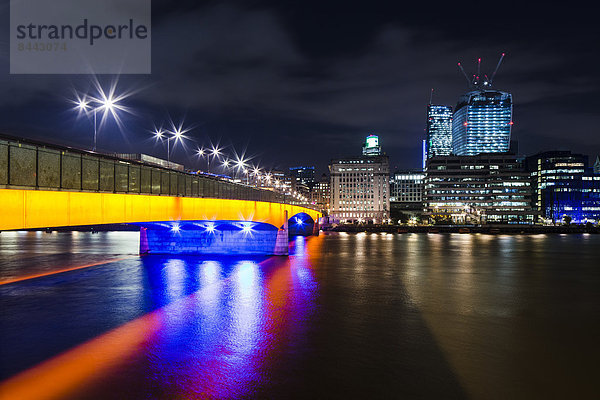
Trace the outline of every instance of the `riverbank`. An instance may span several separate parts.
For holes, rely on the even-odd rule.
[[[588,227],[581,225],[544,226],[518,225],[483,225],[479,226],[469,225],[443,225],[421,226],[387,225],[351,225],[339,225],[331,228],[323,227],[324,231],[346,232],[350,233],[367,232],[380,233],[378,232],[397,233],[466,233],[501,234],[578,234],[587,233],[596,234],[600,233],[600,227]]]

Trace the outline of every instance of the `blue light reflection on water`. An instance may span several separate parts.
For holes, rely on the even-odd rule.
[[[149,375],[159,377],[161,381],[154,384],[169,386],[168,392],[184,397],[196,397],[229,398],[249,395],[264,378],[265,372],[272,373],[283,351],[295,340],[294,346],[300,346],[302,328],[313,306],[315,284],[311,275],[305,269],[306,260],[289,260],[274,258],[261,261],[243,259],[227,266],[215,260],[205,261],[199,267],[200,287],[198,291],[186,298],[160,310],[163,315],[164,324],[157,337],[143,353],[152,362],[146,367],[154,371]]]
[[[22,306],[7,310],[25,321],[20,328],[29,332],[29,340],[39,344],[40,349],[58,339],[61,344],[54,353],[41,352],[18,369],[8,368],[6,377],[63,352],[87,340],[102,341],[106,331],[129,334],[127,321],[132,321],[149,313],[153,315],[149,338],[134,349],[123,349],[128,358],[121,360],[87,387],[100,397],[120,395],[127,398],[197,397],[230,398],[250,395],[265,380],[278,379],[274,371],[285,370],[285,354],[299,355],[304,330],[314,304],[316,284],[309,270],[305,239],[301,236],[292,243],[292,257],[182,257],[148,256],[80,271],[42,278],[0,288],[20,292],[14,300]],[[28,321],[22,310],[34,308],[37,316],[54,314],[59,304],[62,308],[52,326],[35,330],[36,321]],[[61,331],[67,318],[80,329]],[[130,310],[119,319],[110,318],[120,309]],[[130,278],[135,278],[136,286],[131,286]],[[18,358],[20,352],[15,352],[11,357]],[[9,365],[11,360],[4,360],[3,365]]]

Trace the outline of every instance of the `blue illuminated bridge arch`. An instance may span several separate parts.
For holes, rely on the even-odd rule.
[[[295,236],[309,236],[313,235],[318,234],[318,225],[315,221],[308,213],[301,212],[292,216],[288,221],[288,228],[290,237]]]

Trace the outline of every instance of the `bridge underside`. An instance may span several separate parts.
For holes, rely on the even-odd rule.
[[[305,236],[318,235],[319,231],[318,217],[315,221],[308,213],[301,212],[291,217],[288,221],[288,229],[290,237],[295,236]]]
[[[285,225],[281,230],[269,224],[247,221],[199,221],[161,222],[140,224],[140,254],[234,254],[257,255],[288,255],[288,232]]]

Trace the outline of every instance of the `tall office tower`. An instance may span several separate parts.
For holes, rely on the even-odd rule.
[[[512,94],[495,90],[476,90],[461,96],[454,112],[452,126],[452,150],[455,155],[475,155],[483,153],[493,153],[508,152],[510,148],[510,143],[512,120]]]
[[[449,106],[429,104],[427,108],[427,126],[426,130],[427,140],[426,145],[427,159],[436,156],[443,156],[450,155],[452,151],[452,108]]]
[[[512,122],[512,94],[505,92],[491,89],[493,80],[503,58],[503,53],[494,72],[489,79],[485,74],[481,77],[480,72],[481,59],[478,59],[477,72],[472,79],[468,78],[460,63],[458,65],[467,80],[471,91],[460,97],[453,115],[452,128],[452,151],[454,155],[475,155],[483,153],[501,153],[510,151],[510,142]]]

